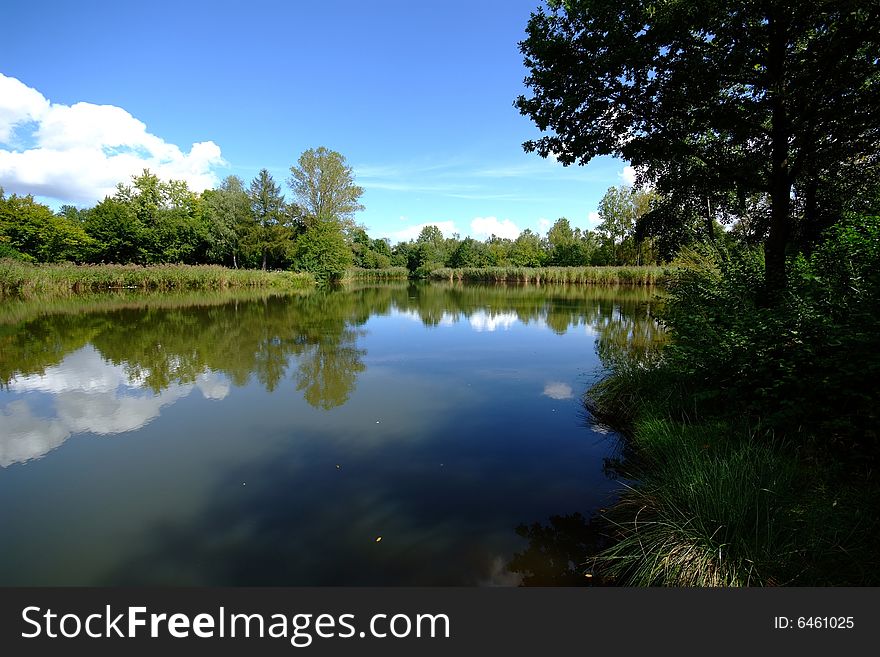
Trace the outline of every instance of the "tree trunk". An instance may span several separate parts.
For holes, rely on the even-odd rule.
[[[771,165],[769,185],[771,207],[770,230],[764,246],[765,258],[765,287],[771,296],[786,286],[785,258],[790,229],[789,221],[791,184],[788,137],[789,133],[784,94],[786,68],[785,63],[787,35],[785,26],[772,13],[769,19],[770,38],[768,57],[768,69],[772,80],[771,93]]]
[[[711,208],[711,200],[707,195],[707,209],[706,222],[705,226],[707,235],[708,243],[711,244],[715,242],[714,227],[713,218]]]
[[[237,256],[235,252],[233,252],[233,259],[234,269],[238,269],[237,260]]]
[[[264,271],[266,270],[267,260],[267,251],[263,249],[262,260],[262,270]]]

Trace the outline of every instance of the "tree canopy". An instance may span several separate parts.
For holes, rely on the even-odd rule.
[[[297,165],[291,167],[288,183],[296,202],[302,211],[307,225],[319,221],[335,221],[347,229],[354,228],[354,214],[364,208],[358,201],[364,190],[355,184],[353,171],[341,154],[323,147],[306,150],[298,159]]]
[[[834,172],[855,166],[877,170],[880,154],[880,64],[880,3],[860,0],[824,0],[745,2],[731,0],[609,3],[602,0],[556,0],[532,14],[520,46],[529,74],[525,81],[533,95],[518,97],[514,105],[546,134],[523,145],[526,150],[553,156],[563,164],[584,164],[597,155],[610,154],[628,159],[659,192],[687,197],[697,193],[721,206],[745,208],[749,195],[762,194],[768,207],[766,224],[755,226],[765,240],[766,281],[774,288],[784,283],[784,257],[796,222],[819,223],[819,200],[835,198]],[[805,198],[799,218],[793,217],[792,191]]]

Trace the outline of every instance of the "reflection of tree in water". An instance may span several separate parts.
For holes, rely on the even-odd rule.
[[[508,570],[522,575],[522,586],[591,586],[608,584],[592,570],[589,564],[593,556],[601,550],[605,540],[600,521],[594,518],[588,521],[580,512],[569,515],[551,517],[548,526],[536,522],[530,526],[520,525],[516,530],[517,534],[529,541],[525,550],[514,554],[507,566]]]
[[[357,374],[365,370],[365,366],[361,360],[366,351],[355,348],[358,333],[347,329],[332,343],[327,341],[309,345],[299,356],[296,375],[297,383],[297,390],[303,391],[305,399],[310,405],[327,410],[345,403],[355,386]]]
[[[426,326],[435,326],[445,318],[469,318],[476,313],[514,315],[523,323],[544,323],[559,335],[576,326],[594,327],[599,331],[598,350],[605,363],[616,354],[647,352],[660,334],[644,308],[653,297],[653,290],[642,288],[610,288],[570,285],[484,285],[396,283],[387,285],[354,287],[283,296],[254,292],[216,293],[182,296],[129,296],[114,302],[112,295],[76,300],[17,307],[8,316],[0,311],[0,385],[7,385],[16,376],[43,373],[47,367],[59,364],[65,356],[91,343],[107,361],[125,368],[132,382],[158,393],[177,383],[194,383],[205,371],[223,372],[236,387],[255,379],[271,392],[291,373],[292,359],[297,361],[292,373],[307,402],[326,410],[344,404],[354,389],[358,375],[364,371],[364,351],[356,346],[362,333],[356,329],[374,315],[390,313],[393,309],[418,315]]]

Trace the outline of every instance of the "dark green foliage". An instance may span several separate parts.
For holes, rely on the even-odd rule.
[[[728,408],[762,418],[764,423],[788,434],[799,433],[805,425],[829,441],[839,440],[877,447],[877,409],[880,402],[880,347],[880,317],[875,309],[880,308],[880,218],[854,217],[837,225],[810,258],[800,257],[790,262],[790,288],[768,304],[760,293],[764,283],[761,253],[744,249],[732,251],[703,250],[681,259],[671,282],[664,320],[675,340],[665,354],[669,367],[688,376],[700,406],[713,412]],[[732,400],[741,407],[732,409]]]
[[[735,249],[703,248],[686,251],[675,264],[662,317],[671,340],[659,355],[633,358],[603,356],[613,374],[590,390],[589,407],[596,417],[627,431],[629,457],[621,469],[638,483],[626,492],[608,516],[615,523],[614,544],[596,560],[603,571],[631,584],[716,585],[779,584],[877,584],[879,568],[875,545],[880,538],[880,491],[874,475],[880,450],[877,437],[880,365],[880,217],[851,216],[834,227],[810,257],[798,256],[789,262],[788,286],[777,295],[764,295],[764,270],[761,250],[740,247]]]
[[[129,205],[116,199],[108,197],[88,211],[85,224],[85,230],[94,241],[95,245],[90,258],[91,262],[124,263],[136,263],[143,264],[146,260],[147,229]]]
[[[13,257],[52,262],[81,259],[93,243],[78,221],[53,213],[49,207],[34,201],[32,196],[18,196],[14,194],[8,197],[0,193],[0,247],[7,253],[7,257]]]
[[[297,239],[292,253],[295,270],[308,272],[314,275],[318,280],[329,281],[341,279],[346,271],[352,264],[353,259],[351,250],[346,243],[340,226],[335,222],[322,221],[316,222]]]
[[[563,164],[586,163],[599,154],[615,154],[629,161],[665,197],[706,208],[707,225],[730,215],[749,218],[748,199],[758,196],[767,209],[767,219],[757,233],[764,242],[767,285],[778,290],[784,286],[786,249],[800,237],[815,238],[821,228],[837,219],[865,180],[877,181],[880,152],[880,57],[880,5],[862,0],[744,3],[732,0],[662,3],[647,1],[610,3],[600,0],[553,2],[531,14],[522,47],[531,97],[519,96],[515,105],[541,129],[542,137],[524,144],[525,150],[553,156]]]

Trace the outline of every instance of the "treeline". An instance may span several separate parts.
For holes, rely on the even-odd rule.
[[[0,257],[33,262],[55,262],[141,264],[217,264],[236,269],[278,269],[310,272],[320,279],[341,278],[348,268],[377,271],[403,267],[411,277],[426,277],[440,268],[625,266],[658,264],[673,254],[667,243],[639,233],[643,219],[658,202],[656,193],[624,186],[610,188],[599,205],[600,223],[594,231],[572,226],[568,218],[559,218],[543,236],[527,228],[514,240],[493,235],[482,241],[456,234],[445,237],[437,226],[425,226],[417,238],[392,245],[389,240],[372,238],[354,219],[363,190],[355,184],[352,170],[341,154],[320,148],[306,151],[290,169],[288,200],[268,170],[263,169],[247,184],[238,176],[229,176],[216,188],[197,193],[180,180],[164,181],[148,170],[117,186],[116,192],[88,209],[65,205],[57,213],[31,196],[6,195],[0,187]],[[678,242],[694,240],[696,235],[681,236]],[[716,225],[718,238],[726,234]]]
[[[424,226],[416,240],[398,243],[391,251],[391,265],[406,267],[416,277],[425,277],[442,268],[455,269],[511,267],[520,268],[654,265],[666,261],[672,253],[662,253],[655,238],[642,236],[639,232],[640,221],[658,201],[658,197],[651,191],[622,186],[608,189],[599,206],[600,223],[595,230],[585,230],[572,225],[568,218],[558,218],[543,236],[529,229],[524,230],[514,240],[493,235],[483,241],[457,235],[444,236],[437,226]],[[717,226],[719,240],[726,234]]]
[[[30,196],[6,195],[0,188],[0,257],[35,262],[59,262],[137,264],[218,264],[233,268],[292,269],[325,277],[337,274],[352,265],[377,266],[390,264],[388,259],[376,259],[375,250],[391,252],[386,243],[362,245],[363,237],[354,224],[354,213],[363,207],[357,202],[363,190],[354,184],[352,171],[341,154],[322,148],[305,151],[291,170],[287,183],[292,193],[289,202],[268,170],[262,169],[247,186],[238,176],[229,176],[216,188],[197,193],[180,180],[163,181],[146,169],[127,184],[119,183],[115,193],[88,209],[65,205],[56,213]]]

